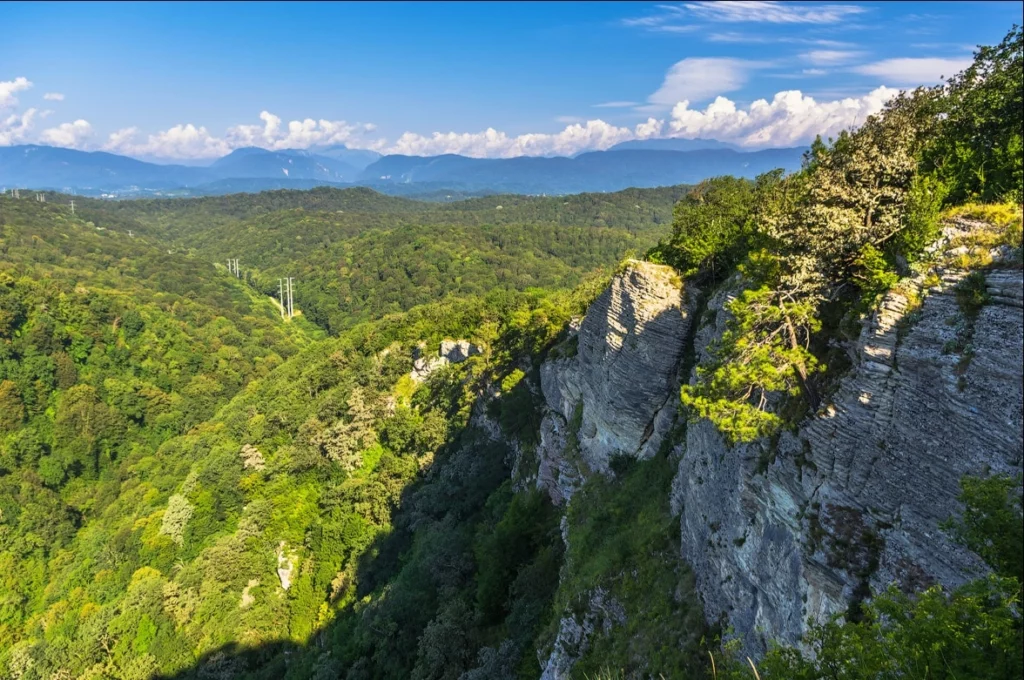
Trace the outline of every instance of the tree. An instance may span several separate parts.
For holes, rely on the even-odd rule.
[[[661,260],[676,267],[685,277],[705,273],[713,279],[731,265],[744,252],[744,242],[749,230],[748,222],[754,199],[754,186],[749,180],[726,176],[703,181],[691,190],[674,208],[673,233],[668,241],[661,244],[652,252]]]
[[[771,401],[772,392],[793,396],[801,393],[813,405],[813,390],[809,382],[810,375],[819,368],[816,360],[809,350],[810,336],[821,327],[815,315],[815,299],[802,298],[791,291],[779,290],[764,285],[754,290],[747,290],[725,306],[730,315],[725,333],[711,349],[711,360],[697,368],[698,379],[695,385],[683,385],[681,392],[682,402],[696,414],[713,422],[730,443],[746,442],[771,433],[781,425],[781,418],[769,409],[778,405]]]
[[[998,46],[981,46],[975,53],[973,62],[967,69],[949,79],[935,108],[938,120],[938,130],[923,154],[923,170],[934,173],[950,187],[949,202],[958,203],[973,199],[990,201],[1008,198],[1019,203],[1024,199],[1024,153],[1022,141],[1024,122],[1024,41],[1020,25],[1014,25]]]
[[[159,533],[170,537],[179,546],[183,544],[185,529],[194,512],[194,508],[185,497],[179,494],[174,494],[169,499],[167,508],[164,513]]]
[[[20,392],[16,384],[10,380],[2,380],[0,384],[0,433],[11,432],[19,428],[23,421],[25,414]]]

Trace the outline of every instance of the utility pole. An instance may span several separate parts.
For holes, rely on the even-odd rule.
[[[73,199],[72,199],[70,203],[71,211],[72,215],[76,214],[75,213],[75,203]]]
[[[128,232],[129,237],[133,237],[133,231],[129,229]]]
[[[284,296],[283,279],[279,278],[279,296],[281,309],[281,313],[282,319],[285,319],[285,309]]]
[[[294,316],[293,295],[294,289],[293,277],[288,277],[288,308],[289,320]]]

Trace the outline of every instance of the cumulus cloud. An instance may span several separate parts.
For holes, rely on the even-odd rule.
[[[65,99],[65,95],[61,93],[55,92],[51,92],[43,94],[43,99],[49,101],[62,101]]]
[[[131,155],[144,155],[169,158],[210,158],[222,156],[230,152],[232,148],[224,140],[213,135],[204,127],[191,124],[179,124],[167,130],[148,135],[144,141],[136,141],[139,132],[135,127],[121,129],[109,135],[107,142],[103,146],[104,150]]]
[[[746,83],[749,70],[759,67],[760,63],[732,58],[686,58],[673,65],[666,74],[661,87],[648,98],[648,102],[655,107],[670,107],[679,102],[685,100],[692,102],[705,100],[712,96],[740,89]]]
[[[615,126],[600,120],[590,120],[583,124],[573,124],[554,134],[535,133],[511,136],[492,128],[476,133],[435,133],[425,136],[410,132],[404,134],[385,151],[394,154],[417,155],[458,154],[474,157],[496,157],[503,158],[523,156],[573,155],[582,151],[604,149],[623,141],[653,137],[660,132],[662,123],[653,118],[632,128]]]
[[[11,81],[0,81],[0,109],[12,107],[18,103],[15,93],[26,90],[32,87],[32,82],[23,77],[18,77]]]
[[[316,120],[310,118],[284,123],[280,117],[264,110],[259,117],[263,124],[244,124],[230,127],[223,136],[217,136],[204,127],[191,124],[179,124],[167,130],[152,134],[140,141],[138,127],[125,128],[112,133],[102,147],[106,150],[122,154],[153,156],[167,158],[213,158],[222,156],[237,148],[255,146],[271,150],[302,149],[317,145],[360,142],[359,146],[373,149],[374,143],[364,140],[363,135],[375,132],[376,126],[372,124],[350,124],[344,121]],[[381,146],[384,142],[378,139],[376,146]]]
[[[371,124],[350,124],[345,121],[317,120],[311,118],[291,121],[282,129],[282,119],[266,110],[259,115],[264,125],[240,125],[229,129],[227,137],[232,146],[259,146],[272,149],[307,148],[314,145],[347,143],[364,133],[375,131],[375,126]]]
[[[687,101],[680,102],[673,108],[668,126],[671,135],[686,138],[710,138],[732,142],[748,147],[786,146],[807,143],[818,134],[829,136],[862,123],[867,117],[880,111],[888,100],[897,94],[897,89],[880,87],[862,97],[820,102],[795,90],[777,93],[771,102],[761,99],[754,102],[746,110],[738,108],[733,102],[723,97],[718,97],[702,111],[690,109]]]
[[[36,108],[31,108],[20,114],[12,114],[4,118],[0,118],[0,146],[6,146],[21,143],[26,141],[33,124],[33,120],[38,112]]]
[[[41,142],[55,146],[74,148],[80,148],[92,136],[93,130],[91,124],[82,118],[73,122],[60,124],[56,127],[44,130],[39,137]]]
[[[893,58],[859,66],[853,68],[854,72],[864,75],[876,76],[894,84],[912,86],[937,84],[945,77],[949,77],[961,71],[971,64],[971,58]]]

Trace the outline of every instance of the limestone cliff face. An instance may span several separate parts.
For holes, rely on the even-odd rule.
[[[951,286],[963,275],[950,272],[908,319],[908,295],[891,292],[864,328],[856,348],[856,363],[829,404],[793,433],[784,433],[774,447],[765,441],[729,449],[709,422],[691,423],[674,487],[674,505],[680,513],[684,557],[694,567],[708,619],[726,619],[745,639],[749,652],[757,653],[769,638],[797,641],[808,618],[845,610],[851,600],[894,582],[909,590],[937,583],[953,587],[985,571],[978,557],[952,542],[938,524],[956,513],[958,482],[964,474],[1015,473],[1021,470],[1024,338],[1024,280],[1020,271],[994,271],[986,274],[991,303],[983,307],[973,327],[973,357],[952,351],[965,324]],[[697,330],[695,345],[699,355],[722,330],[724,312],[717,313],[715,323]],[[708,305],[720,310],[729,292],[723,290]],[[904,284],[920,290],[921,280]]]
[[[581,476],[589,472],[606,472],[610,458],[621,454],[645,459],[657,451],[677,411],[680,361],[686,345],[694,293],[684,290],[678,275],[669,267],[632,260],[592,305],[566,351],[575,346],[575,356],[548,361],[541,368],[541,384],[548,411],[541,427],[539,481],[559,503],[570,494]]]
[[[925,277],[903,281],[865,322],[858,341],[847,350],[854,364],[819,412],[775,439],[729,448],[710,421],[688,422],[685,441],[673,451],[679,462],[671,502],[680,519],[682,556],[694,571],[706,618],[731,625],[751,655],[761,654],[770,639],[796,643],[809,620],[846,610],[852,602],[893,583],[913,591],[938,583],[952,587],[985,573],[980,558],[951,540],[938,526],[959,511],[956,496],[964,474],[1020,473],[1024,456],[1024,277],[1019,269],[995,269],[984,274],[990,300],[972,322],[959,309],[954,286],[967,272],[939,271],[942,281],[925,291]],[[546,404],[538,456],[537,484],[561,505],[588,475],[607,473],[612,455],[650,456],[660,447],[676,416],[682,357],[691,350],[699,363],[724,330],[728,315],[723,306],[739,285],[727,283],[698,310],[695,291],[685,290],[671,269],[633,261],[593,304],[575,334],[541,370],[541,385]],[[610,620],[594,605],[587,612],[563,617],[553,648],[544,652],[545,679],[565,678],[595,625]],[[707,321],[691,333],[694,315]]]
[[[570,327],[571,337],[559,350],[563,357],[550,360],[541,367],[541,385],[547,408],[539,432],[537,486],[546,490],[557,505],[565,504],[587,475],[608,473],[610,459],[617,454],[645,458],[654,454],[665,438],[677,412],[681,362],[686,349],[696,292],[686,291],[672,268],[632,260],[592,305],[578,328]],[[563,680],[570,677],[575,662],[588,648],[593,632],[623,625],[625,617],[621,604],[600,588],[587,594],[585,612],[566,612],[560,617],[558,633],[550,648],[539,652],[543,680]],[[563,517],[563,539],[567,541],[568,529]]]

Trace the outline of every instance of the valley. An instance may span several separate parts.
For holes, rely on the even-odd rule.
[[[858,125],[806,146],[744,153],[725,140],[635,139],[575,156],[498,158],[385,155],[331,143],[290,150],[239,147],[207,166],[164,165],[113,154],[34,145],[0,147],[0,181],[26,188],[0,194],[0,677],[15,680],[328,680],[823,680],[1015,680],[1024,676],[1024,493],[1024,220],[1022,32],[1017,25],[941,86],[903,91]]]

